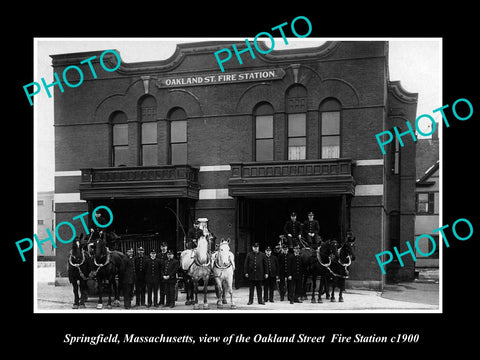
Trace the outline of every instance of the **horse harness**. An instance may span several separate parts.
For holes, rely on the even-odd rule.
[[[72,262],[72,258],[74,257],[72,253],[72,251],[70,251],[70,255],[68,260],[70,265],[78,269],[80,276],[83,280],[88,280],[88,276],[85,276],[85,275],[81,269],[81,266],[84,264],[85,260],[85,250],[82,250],[82,258],[81,262],[77,264]]]
[[[330,267],[331,263],[331,255],[329,256],[329,260],[328,264],[326,264],[322,263],[320,255],[318,253],[317,258],[318,260],[321,265],[329,270],[330,273],[334,276],[347,279],[349,276],[348,266],[352,265],[351,264],[351,255],[347,255],[348,263],[344,263],[340,260],[340,256],[338,259],[338,263],[343,266],[345,271],[346,275],[342,275],[334,273]],[[339,254],[341,249],[339,249],[338,252]]]
[[[106,259],[105,263],[101,264],[97,263],[97,262],[94,256],[93,259],[95,266],[97,266],[97,269],[91,273],[93,274],[93,277],[95,277],[100,269],[110,263],[110,251],[107,251]]]

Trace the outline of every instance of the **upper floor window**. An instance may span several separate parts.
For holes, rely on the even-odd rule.
[[[417,214],[439,214],[439,192],[417,192],[416,195],[416,204]]]
[[[258,106],[254,111],[255,125],[255,161],[269,161],[274,159],[274,146],[273,123],[273,108],[268,104],[265,103]]]
[[[302,160],[306,159],[306,148],[307,138],[306,123],[307,101],[307,94],[306,90],[302,85],[296,84],[289,88],[286,95],[287,117],[287,136],[288,160]]]
[[[321,158],[339,158],[341,155],[340,147],[341,139],[341,124],[340,117],[341,119],[340,105],[336,100],[330,99],[323,102],[320,107],[321,135],[320,143],[321,145]]]
[[[120,111],[118,111],[112,114],[110,121],[112,125],[112,162],[113,166],[125,166],[128,162],[128,126],[126,114]]]
[[[157,133],[156,110],[156,102],[154,96],[146,96],[139,101],[138,114],[141,124],[141,164],[145,166],[158,164],[158,144]]]
[[[187,118],[186,114],[184,110],[180,108],[176,108],[171,112],[169,116],[170,124],[170,164],[176,165],[177,164],[187,164],[188,155],[187,150]]]

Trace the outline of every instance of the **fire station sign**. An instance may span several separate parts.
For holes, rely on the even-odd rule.
[[[156,84],[158,88],[167,88],[180,87],[205,85],[233,83],[257,81],[273,80],[282,79],[285,75],[285,71],[280,68],[275,69],[270,69],[224,73],[178,76],[172,77],[158,78]]]

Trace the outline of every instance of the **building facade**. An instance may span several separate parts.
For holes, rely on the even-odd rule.
[[[426,233],[436,240],[436,244],[439,244],[439,238],[438,233],[433,233],[434,230],[440,227],[439,215],[440,209],[440,184],[439,141],[437,133],[430,139],[419,139],[417,145],[417,169],[416,192],[416,209],[415,232],[415,237]],[[415,265],[417,270],[424,269],[438,269],[439,265],[439,249],[438,245],[433,249],[434,245],[429,242],[419,243],[421,252],[416,251],[417,260]],[[427,257],[422,254],[432,254]]]
[[[395,246],[402,251],[414,236],[415,200],[415,145],[413,141],[400,148],[392,142],[383,157],[374,135],[395,126],[406,130],[406,120],[414,127],[417,96],[404,90],[399,83],[390,81],[388,71],[388,42],[382,41],[328,42],[316,48],[274,51],[267,54],[255,53],[254,59],[243,52],[243,64],[233,61],[224,63],[225,71],[221,73],[213,53],[232,44],[227,42],[203,42],[178,45],[175,53],[168,60],[140,63],[122,63],[115,72],[103,72],[99,62],[91,61],[98,78],[93,77],[88,64],[78,65],[81,61],[95,55],[98,61],[101,52],[52,55],[54,71],[60,75],[67,66],[76,65],[83,69],[84,79],[80,87],[68,88],[62,93],[55,86],[55,161],[56,165],[55,204],[57,222],[70,221],[72,217],[106,204],[114,213],[113,229],[117,234],[132,241],[151,235],[154,241],[167,241],[172,249],[183,250],[185,233],[197,217],[207,218],[209,229],[218,239],[230,237],[232,250],[237,258],[237,286],[242,280],[242,260],[254,242],[260,242],[261,248],[277,243],[290,212],[297,211],[299,221],[306,220],[308,212],[313,211],[320,224],[322,237],[342,240],[349,229],[356,235],[356,260],[351,267],[351,284],[380,289],[385,281],[374,255]],[[390,264],[387,275],[395,279],[414,279],[413,261],[405,257],[405,268]],[[64,264],[69,248],[64,245],[57,247],[57,271]],[[111,54],[102,58],[108,68],[114,68],[118,59]],[[246,42],[235,44],[239,50],[246,48]]]
[[[51,229],[55,227],[54,222],[54,191],[39,191],[37,194],[37,228],[36,233],[39,239],[45,239],[49,237],[47,232],[47,228]],[[43,254],[40,253],[40,250],[37,251],[37,260],[50,260],[54,259],[55,253],[55,249],[49,241],[48,243],[43,243],[42,246]]]

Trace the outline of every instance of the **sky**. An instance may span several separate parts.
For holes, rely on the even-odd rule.
[[[443,105],[441,96],[442,90],[442,41],[438,38],[367,38],[363,40],[389,40],[389,65],[390,81],[400,80],[402,86],[407,92],[418,93],[417,117],[421,114],[432,114],[432,110],[436,109]],[[34,43],[34,81],[39,82],[43,76],[48,84],[53,80],[53,72],[50,55],[112,49],[117,50],[120,54],[122,62],[128,63],[161,60],[167,59],[172,56],[178,43],[212,40],[243,41],[245,38],[210,38],[206,39],[194,38],[150,38],[146,39],[140,38],[112,39],[98,38],[35,38]],[[34,97],[34,120],[35,142],[34,146],[37,150],[34,155],[36,191],[54,191],[54,139],[53,116],[53,97],[49,99],[44,89],[40,93]],[[287,49],[317,46],[328,40],[352,40],[361,41],[357,38],[352,39],[342,38],[329,39],[319,38],[288,39],[289,44],[285,46],[282,38],[275,38],[275,50]],[[434,117],[439,122],[439,112]],[[25,96],[26,106],[30,104]],[[422,127],[423,132],[427,133],[427,129]],[[268,45],[270,40],[265,40]]]

